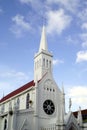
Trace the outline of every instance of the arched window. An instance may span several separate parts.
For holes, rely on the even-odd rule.
[[[7,128],[7,119],[5,119],[4,124],[4,130],[8,129]]]
[[[45,68],[45,57],[43,60],[43,65]]]
[[[51,61],[49,61],[49,66],[51,69]]]
[[[2,104],[1,111],[3,113],[5,108],[4,104]]]
[[[48,67],[48,60],[46,60],[46,67]]]
[[[26,97],[26,109],[30,108],[29,107],[29,103],[30,97],[29,92]]]
[[[18,110],[20,105],[20,100],[21,99],[17,98],[17,104]]]
[[[12,102],[10,100],[9,105],[9,111],[12,110]]]

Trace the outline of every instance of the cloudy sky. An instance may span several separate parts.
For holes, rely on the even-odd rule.
[[[53,65],[53,74],[55,79],[57,83],[60,88],[62,87],[62,83],[63,81],[66,97],[67,110],[68,110],[69,98],[73,99],[72,100],[72,110],[78,110],[79,105],[83,109],[87,108],[87,0],[43,0],[0,0],[0,98],[1,98],[10,92],[33,79],[33,62],[34,54],[38,51],[40,42],[41,30],[43,23],[45,23],[47,32],[47,36],[48,46],[49,50],[53,53],[54,57]]]

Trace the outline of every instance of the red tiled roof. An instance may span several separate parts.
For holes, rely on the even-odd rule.
[[[82,115],[87,115],[87,109],[83,109],[85,110],[81,110]],[[78,111],[74,111],[76,112],[73,112],[74,116],[77,116],[78,115]]]
[[[32,80],[32,81],[26,84],[14,91],[10,93],[4,97],[0,100],[0,103],[18,94],[29,88],[33,86],[35,86],[34,80]]]

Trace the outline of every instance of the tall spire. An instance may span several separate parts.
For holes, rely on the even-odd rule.
[[[39,80],[48,72],[51,74],[52,74],[52,64],[53,66],[52,62],[53,64],[52,59],[53,55],[48,51],[47,43],[46,34],[45,26],[43,26],[42,31],[41,37],[39,50],[37,54],[35,54],[34,61],[34,80],[35,82]]]
[[[47,43],[46,36],[46,31],[45,26],[43,26],[42,31],[41,39],[40,43],[39,52],[43,50],[48,51]]]

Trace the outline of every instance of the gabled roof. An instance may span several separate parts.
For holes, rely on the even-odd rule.
[[[70,111],[64,116],[65,126],[66,124],[66,129],[68,129],[73,126],[74,127],[78,129],[79,130],[79,126],[76,119],[71,111]]]
[[[0,103],[7,100],[8,99],[22,92],[31,87],[35,86],[34,80],[33,80],[28,83],[19,88],[12,92],[7,95],[0,100]]]
[[[87,109],[83,109],[85,110],[81,110],[82,117],[83,123],[87,123]],[[73,113],[76,118],[78,117],[78,111],[76,111],[74,112]]]

